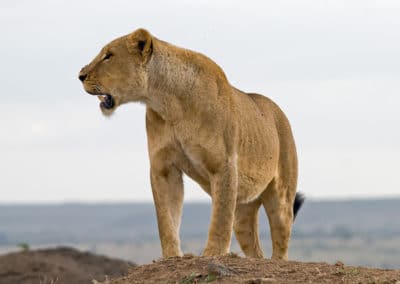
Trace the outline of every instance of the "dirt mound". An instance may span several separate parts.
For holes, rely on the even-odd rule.
[[[16,253],[12,253],[0,256],[0,284],[13,284],[17,283],[22,284],[82,284],[92,283],[93,279],[100,281],[104,281],[112,277],[122,276],[127,274],[128,270],[133,264],[96,255],[86,252],[80,252],[71,248],[57,248],[53,249],[48,249],[32,251],[25,251]]]
[[[154,283],[178,283],[182,284],[197,283],[207,283],[211,282],[222,283],[389,283],[400,284],[400,270],[386,270],[346,266],[339,262],[334,265],[323,263],[309,263],[293,262],[275,261],[264,259],[256,259],[242,258],[235,255],[220,257],[201,257],[185,256],[182,258],[172,258],[155,262],[153,264],[138,266],[131,269],[129,275],[124,277],[105,282],[109,284]]]

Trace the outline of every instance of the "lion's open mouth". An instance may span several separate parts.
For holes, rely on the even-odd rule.
[[[108,94],[102,94],[97,96],[101,99],[100,107],[106,109],[111,109],[115,106],[115,102],[112,96]]]

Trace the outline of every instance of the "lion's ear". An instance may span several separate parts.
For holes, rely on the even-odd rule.
[[[127,43],[128,51],[133,54],[138,54],[144,60],[142,61],[147,61],[152,53],[153,47],[153,40],[151,35],[147,30],[143,29],[139,29],[134,32],[128,35],[127,38]]]

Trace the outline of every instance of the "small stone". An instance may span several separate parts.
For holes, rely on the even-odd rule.
[[[228,255],[229,257],[234,258],[239,258],[239,254],[235,252],[230,252]]]
[[[270,278],[261,278],[261,280],[260,284],[264,284],[275,283],[277,282],[276,279]]]
[[[224,265],[211,262],[207,265],[207,269],[210,274],[214,274],[218,276],[231,276],[237,274],[237,272],[236,271],[225,266]]]

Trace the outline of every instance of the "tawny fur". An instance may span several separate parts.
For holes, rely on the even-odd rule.
[[[264,257],[258,234],[258,210],[262,204],[268,216],[273,247],[272,259],[288,259],[288,248],[293,220],[293,205],[296,193],[297,173],[297,159],[295,145],[288,120],[276,104],[262,95],[245,93],[231,86],[221,68],[204,55],[174,46],[158,39],[145,30],[140,29],[107,44],[95,59],[81,70],[80,74],[85,76],[84,89],[93,95],[110,94],[116,103],[112,109],[101,108],[104,115],[111,115],[120,104],[140,101],[147,105],[146,121],[152,190],[156,209],[163,257],[181,256],[179,233],[184,192],[182,174],[186,174],[198,183],[212,198],[212,212],[207,243],[203,254],[207,256],[225,254],[229,252],[231,237],[233,230],[245,256]]]

